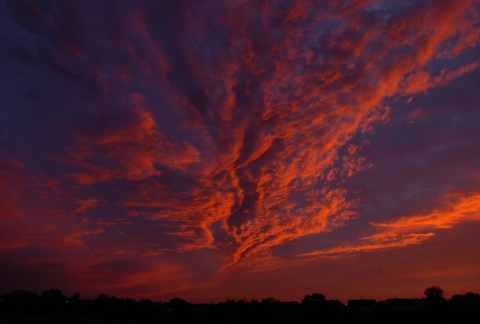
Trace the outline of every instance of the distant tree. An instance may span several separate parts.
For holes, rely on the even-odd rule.
[[[183,299],[176,297],[174,298],[173,298],[169,301],[169,305],[170,309],[174,312],[183,313],[181,312],[189,311],[191,306],[188,302]]]
[[[55,315],[55,316],[63,314],[66,312],[68,297],[61,291],[57,289],[51,289],[43,292],[40,296],[41,305],[42,309],[41,308],[42,313],[46,314]]]
[[[424,293],[425,299],[424,299],[428,306],[435,310],[435,312],[442,312],[446,310],[442,307],[447,303],[447,300],[443,297],[444,291],[440,287],[436,286],[430,286],[424,290]]]
[[[280,301],[273,297],[269,297],[267,298],[263,298],[261,301],[262,304],[270,304],[277,303]]]
[[[444,292],[444,290],[437,286],[430,286],[424,290],[424,296],[428,299],[434,299],[443,298]]]
[[[79,302],[80,298],[80,294],[77,292],[75,292],[72,296],[68,298],[67,302],[70,303],[74,303],[74,304]]]
[[[466,302],[470,304],[474,304],[475,305],[480,306],[480,294],[472,292],[466,292],[464,296]]]
[[[306,295],[302,300],[301,303],[303,304],[312,303],[316,302],[316,303],[320,302],[324,302],[326,299],[325,295],[324,295],[320,293],[314,293],[310,295]]]
[[[66,303],[68,299],[63,293],[63,292],[57,289],[51,289],[43,292],[40,297],[45,302],[51,305],[62,305]]]
[[[480,311],[480,294],[471,292],[468,292],[463,295],[457,294],[454,295],[450,298],[449,303],[453,306],[458,308],[479,309]]]
[[[16,312],[18,311],[24,313],[28,313],[34,311],[39,305],[39,296],[33,292],[20,289],[18,290],[12,290],[10,293],[2,295],[2,306],[7,310],[12,312]]]
[[[169,319],[172,321],[183,321],[187,322],[191,319],[192,313],[193,305],[189,303],[186,300],[176,297],[169,300],[168,305],[168,311]]]
[[[9,293],[2,296],[6,301],[22,304],[26,304],[29,305],[34,303],[38,301],[38,295],[33,292],[19,289],[20,290],[13,290]]]
[[[302,310],[301,321],[305,323],[315,323],[321,317],[325,318],[326,299],[325,295],[318,293],[314,293],[305,296],[301,301],[300,304]]]

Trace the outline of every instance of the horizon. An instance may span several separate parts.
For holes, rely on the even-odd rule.
[[[21,288],[41,292],[53,286],[62,291],[95,297],[100,294],[157,300],[177,297],[194,302],[245,298],[298,300],[315,291],[345,303],[349,299],[384,299],[392,295],[422,298],[423,288],[437,284],[449,296],[480,290],[480,8],[478,0],[401,1],[386,0],[268,1],[74,1],[1,0],[0,5],[0,61],[2,65],[0,105],[0,292]]]
[[[257,296],[252,295],[247,297],[238,296],[232,297],[219,298],[208,300],[203,299],[193,300],[184,298],[180,295],[172,295],[162,300],[140,296],[134,297],[126,295],[113,295],[101,292],[94,294],[85,295],[80,291],[76,291],[66,292],[57,288],[51,288],[40,291],[36,291],[22,288],[12,289],[8,291],[0,291],[0,295],[7,295],[15,291],[22,291],[31,292],[40,297],[46,291],[58,290],[69,299],[77,294],[81,300],[93,300],[101,296],[105,296],[122,299],[129,299],[137,302],[143,300],[149,300],[154,302],[167,303],[171,300],[178,298],[192,304],[217,304],[222,302],[233,301],[238,302],[242,301],[249,302],[266,300],[272,297],[275,301],[284,302],[296,302],[301,303],[303,298],[316,294],[324,295],[325,300],[339,301],[346,306],[350,300],[375,300],[376,302],[385,301],[389,299],[426,299],[427,297],[424,291],[428,288],[438,288],[442,290],[441,294],[443,298],[448,301],[454,296],[459,295],[464,295],[469,293],[480,294],[480,293],[472,290],[468,290],[460,293],[453,293],[445,291],[440,287],[435,285],[431,285],[421,290],[414,296],[400,296],[394,294],[380,298],[371,298],[365,294],[358,298],[350,298],[342,299],[332,298],[318,291],[307,293],[297,299],[279,298],[273,295]]]
[[[217,304],[225,302],[263,302],[267,300],[271,300],[275,302],[286,303],[302,303],[306,297],[317,295],[322,296],[323,301],[337,301],[347,306],[350,301],[367,300],[371,300],[377,302],[385,302],[385,301],[398,299],[402,300],[406,299],[411,300],[427,300],[429,297],[426,292],[427,289],[438,289],[440,295],[445,301],[449,302],[453,296],[461,296],[472,293],[476,295],[480,296],[479,292],[470,291],[460,294],[451,294],[450,296],[446,295],[442,288],[437,286],[425,287],[421,297],[401,297],[393,296],[382,299],[366,298],[351,299],[351,297],[345,301],[337,299],[329,298],[321,293],[315,292],[303,296],[300,300],[288,299],[279,299],[274,296],[271,296],[259,298],[254,297],[252,298],[248,298],[226,299],[208,302],[204,301],[195,302],[184,299],[180,296],[175,296],[168,300],[154,300],[147,298],[133,298],[126,296],[115,296],[101,293],[94,297],[83,297],[81,293],[75,292],[71,294],[67,294],[59,289],[55,288],[48,289],[42,292],[38,292],[22,289],[16,289],[6,292],[0,292],[0,296],[8,295],[17,292],[21,291],[29,293],[33,293],[39,297],[46,293],[53,291],[59,292],[65,296],[68,299],[74,298],[80,300],[94,300],[104,296],[112,298],[131,300],[138,302],[145,300],[151,301],[157,303],[168,303],[175,299],[180,299],[192,305],[207,304]]]

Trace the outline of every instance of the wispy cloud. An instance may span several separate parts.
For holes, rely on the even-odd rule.
[[[435,235],[440,230],[449,229],[462,222],[478,221],[480,209],[480,196],[476,193],[465,195],[458,194],[445,196],[444,199],[446,201],[440,209],[436,209],[424,214],[403,216],[387,223],[371,222],[370,225],[375,229],[376,233],[367,236],[361,237],[355,242],[340,245],[330,248],[299,254],[300,257],[322,257],[337,256],[343,254],[366,252],[383,249],[396,248],[414,244],[419,244]]]

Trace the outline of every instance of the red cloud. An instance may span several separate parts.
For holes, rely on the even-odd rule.
[[[275,4],[241,1],[207,5],[206,9],[193,2],[182,8],[154,2],[133,4],[129,10],[113,3],[107,12],[90,3],[97,25],[86,19],[87,12],[74,4],[29,5],[17,22],[36,36],[30,60],[43,68],[34,71],[52,82],[51,98],[45,106],[45,119],[76,119],[80,121],[58,122],[69,131],[58,145],[65,148],[53,161],[43,156],[25,157],[26,163],[7,161],[0,162],[0,205],[6,213],[0,217],[10,222],[27,211],[32,214],[22,220],[28,225],[17,240],[8,238],[2,246],[8,249],[24,246],[26,238],[43,248],[58,251],[65,249],[149,256],[179,252],[219,251],[222,270],[233,267],[268,268],[287,257],[276,252],[279,247],[308,237],[334,231],[358,216],[358,201],[350,195],[349,184],[357,173],[372,166],[356,140],[373,134],[380,125],[389,125],[396,114],[396,99],[423,94],[478,69],[479,61],[464,63],[459,57],[478,45],[478,15],[474,1],[444,1],[385,4],[362,1],[286,3],[284,8]],[[478,194],[457,199],[449,207],[402,217],[396,221],[370,223],[378,232],[362,237],[359,242],[323,249],[307,247],[303,256],[331,256],[421,243],[440,229],[447,229],[462,221],[477,220]],[[118,292],[147,286],[150,279],[161,290],[160,263],[119,277],[129,283],[112,281],[104,286]],[[116,271],[98,261],[99,276],[87,269],[78,276],[99,283]],[[23,191],[9,191],[25,168],[27,164],[36,175]],[[76,12],[82,12],[72,23],[75,37],[68,37],[68,20]],[[179,266],[165,262],[167,276],[183,270]],[[23,194],[32,205],[22,206],[15,194]],[[20,228],[25,223],[8,223],[5,229]],[[406,120],[422,115],[421,110],[414,110]],[[108,244],[97,246],[86,244],[97,239]],[[173,280],[181,287],[181,275]],[[145,225],[141,236],[135,231]],[[151,241],[144,237],[152,230]]]
[[[435,210],[425,214],[405,216],[388,223],[384,223],[372,222],[371,224],[379,232],[368,236],[361,237],[358,242],[349,244],[342,244],[332,248],[300,254],[298,255],[302,257],[322,257],[337,256],[343,254],[355,253],[406,246],[414,244],[419,244],[435,235],[435,231],[439,229],[449,229],[461,222],[479,221],[480,217],[480,196],[477,192],[465,195],[446,195],[447,202],[441,209]]]
[[[390,223],[372,223],[373,226],[381,228],[390,229],[399,232],[411,231],[412,230],[440,228],[450,228],[459,222],[472,221],[480,219],[480,195],[476,193],[465,195],[455,195],[444,197],[450,200],[455,200],[447,205],[442,209],[436,210],[426,214],[417,215],[401,218]]]
[[[304,5],[278,16],[268,5],[259,10],[275,18],[259,22],[268,31],[258,38],[248,27],[257,18],[247,13],[252,11],[229,8],[222,20],[230,26],[229,43],[238,44],[236,48],[217,52],[218,59],[213,66],[206,65],[198,58],[187,53],[189,71],[198,79],[197,91],[209,95],[210,105],[202,111],[182,87],[170,87],[167,94],[175,105],[189,107],[195,121],[191,121],[192,129],[203,142],[196,158],[186,160],[197,163],[194,169],[180,169],[196,179],[188,191],[175,193],[168,185],[158,183],[139,185],[135,195],[123,204],[139,211],[145,207],[154,207],[157,211],[142,213],[151,220],[169,220],[178,224],[177,229],[169,232],[186,241],[181,246],[182,251],[204,247],[216,248],[222,244],[212,230],[216,223],[233,241],[232,263],[254,259],[282,243],[307,235],[328,231],[353,217],[355,202],[346,200],[342,180],[371,164],[356,153],[339,157],[340,149],[346,145],[360,127],[363,132],[371,132],[375,124],[388,124],[391,107],[381,105],[387,98],[417,93],[449,82],[454,78],[477,67],[462,67],[456,72],[444,73],[441,79],[423,69],[427,62],[434,60],[445,42],[472,24],[470,19],[453,29],[448,26],[465,18],[468,1],[452,8],[445,4],[430,8],[421,5],[408,7],[404,14],[396,16],[382,26],[373,17],[356,15],[368,4],[343,8],[342,15],[327,11],[316,17],[327,26],[335,16],[341,23],[330,29],[333,36],[323,35],[325,43],[306,52],[313,26],[297,28],[314,10]],[[276,17],[282,28],[277,34],[273,31]],[[139,164],[141,170],[152,170],[147,164]],[[126,150],[139,161],[141,154]],[[328,179],[329,184],[322,185],[319,179]],[[174,168],[174,164],[164,163],[168,168]],[[156,174],[147,171],[142,177]],[[220,149],[212,153],[212,145]],[[133,167],[132,162],[120,162]],[[142,134],[150,134],[140,127]],[[129,179],[141,179],[131,175]]]
[[[199,154],[193,146],[186,142],[178,142],[170,139],[157,128],[154,117],[149,108],[144,105],[142,95],[132,94],[126,104],[133,106],[125,111],[126,116],[110,116],[106,118],[119,118],[119,123],[113,123],[111,128],[94,129],[78,138],[79,146],[74,151],[69,149],[70,155],[66,162],[75,164],[82,168],[87,169],[87,173],[70,174],[70,177],[82,184],[108,181],[115,178],[135,180],[139,180],[163,173],[159,170],[162,166],[170,168],[183,170],[187,168],[190,163],[198,162]],[[100,163],[88,162],[97,157],[102,157],[111,160],[110,166],[105,166]]]

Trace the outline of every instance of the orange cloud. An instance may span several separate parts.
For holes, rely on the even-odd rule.
[[[470,19],[454,28],[450,25],[465,18],[469,1],[453,8],[440,4],[432,9],[425,6],[413,7],[390,25],[375,26],[375,20],[362,21],[354,12],[369,4],[343,8],[341,16],[326,11],[320,18],[327,20],[333,17],[341,20],[341,24],[332,29],[332,37],[325,35],[325,49],[307,51],[311,29],[300,30],[296,28],[310,12],[307,5],[281,18],[282,30],[277,33],[267,32],[258,41],[246,26],[255,18],[247,14],[254,11],[227,6],[226,15],[222,19],[232,28],[228,40],[238,47],[220,53],[213,70],[225,72],[224,82],[216,83],[218,76],[198,58],[188,55],[188,70],[196,76],[195,90],[210,97],[210,104],[200,110],[195,101],[184,93],[181,87],[169,88],[169,96],[176,105],[189,107],[195,119],[192,124],[208,150],[199,150],[199,160],[211,161],[197,164],[198,169],[193,172],[197,181],[187,193],[172,194],[169,187],[163,185],[139,186],[138,196],[126,200],[125,205],[140,210],[142,206],[156,207],[157,211],[147,213],[150,220],[170,220],[179,223],[177,230],[169,232],[185,240],[184,250],[206,247],[215,248],[223,244],[213,230],[217,223],[229,238],[233,253],[228,264],[259,262],[276,246],[304,236],[329,231],[354,217],[355,201],[348,201],[342,183],[348,177],[371,165],[357,152],[342,156],[340,152],[349,142],[357,131],[371,132],[374,125],[389,123],[391,109],[382,102],[392,97],[418,93],[448,83],[456,76],[473,70],[477,66],[462,67],[456,72],[444,73],[441,79],[425,68],[428,62],[435,59],[447,41],[473,24]],[[391,237],[391,246],[417,243],[430,236],[421,234]],[[273,9],[267,5],[258,8],[265,15],[272,14]],[[272,30],[268,20],[259,20],[265,30]],[[376,241],[372,239],[364,247],[373,249]],[[212,144],[219,152],[211,153]],[[262,52],[265,45],[272,50]]]
[[[449,203],[441,209],[435,210],[427,214],[415,215],[407,217],[403,217],[390,223],[383,223],[373,222],[372,225],[378,228],[388,229],[397,232],[406,232],[414,230],[431,229],[447,229],[452,227],[459,222],[472,221],[480,220],[480,195],[474,193],[469,195],[447,195],[445,198]]]
[[[66,172],[75,185],[63,178],[59,187],[68,187],[71,206],[65,207],[56,201],[49,203],[56,206],[44,214],[56,213],[73,222],[83,222],[74,214],[82,213],[89,225],[113,228],[114,224],[131,225],[125,218],[104,216],[95,220],[92,212],[104,199],[89,195],[87,200],[73,197],[89,186],[96,190],[124,186],[128,193],[112,195],[110,204],[127,209],[132,221],[164,226],[159,232],[172,241],[158,243],[159,249],[143,251],[144,255],[169,251],[189,252],[202,249],[222,250],[225,266],[268,267],[283,259],[273,251],[281,245],[311,235],[330,232],[357,217],[357,200],[350,198],[347,184],[357,173],[373,165],[362,154],[361,147],[351,142],[357,134],[371,134],[375,128],[390,123],[393,112],[387,101],[428,91],[479,68],[479,61],[436,71],[434,62],[456,56],[477,45],[478,19],[468,12],[472,1],[412,3],[397,12],[383,5],[360,1],[350,1],[324,6],[306,2],[288,4],[283,11],[269,3],[229,2],[222,5],[218,17],[209,22],[190,13],[179,31],[176,18],[159,19],[158,26],[149,21],[151,4],[141,4],[129,13],[119,5],[112,6],[113,15],[117,15],[119,32],[104,40],[108,46],[95,48],[110,53],[105,60],[112,63],[91,65],[89,57],[82,55],[65,56],[55,68],[64,74],[85,65],[97,81],[101,100],[92,105],[85,100],[86,111],[80,124],[71,130],[72,143],[56,160],[69,168]],[[432,236],[434,229],[446,228],[474,214],[476,202],[465,201],[454,206],[455,212],[439,211],[401,219],[391,223],[371,223],[380,233],[362,238],[358,244],[347,244],[328,249],[300,254],[304,256],[330,255],[416,244]],[[84,237],[102,233],[103,229],[71,231],[66,224],[59,224],[66,246],[85,249]],[[67,51],[81,54],[80,44],[73,44]],[[14,211],[7,201],[0,200],[13,216]],[[421,111],[414,110],[408,120],[421,115]],[[132,251],[127,243],[118,252]],[[0,173],[0,179],[9,179],[10,175]],[[172,30],[172,36],[165,37],[165,30]]]
[[[379,233],[366,236],[360,238],[358,242],[350,244],[342,244],[335,247],[304,253],[297,255],[300,257],[337,257],[344,254],[348,254],[400,247],[404,247],[410,245],[420,244],[424,241],[434,236],[437,229],[449,229],[461,222],[477,221],[480,220],[480,195],[476,193],[468,195],[446,195],[444,198],[448,201],[441,208],[425,214],[408,216],[402,217],[394,221],[387,223],[372,222],[370,223]]]
[[[419,244],[423,241],[435,235],[434,233],[412,234],[399,235],[394,233],[381,233],[361,238],[361,242],[357,244],[349,244],[341,245],[331,248],[307,253],[299,254],[300,257],[319,257],[340,256],[345,254],[349,254],[361,252],[366,252],[383,249],[402,247],[414,244]]]
[[[409,124],[413,124],[416,119],[426,115],[425,114],[424,110],[422,107],[418,107],[411,111],[407,117],[407,123]]]
[[[430,89],[436,87],[440,86],[444,86],[448,84],[453,80],[461,76],[466,73],[474,71],[480,67],[480,61],[477,61],[470,64],[461,67],[456,70],[450,71],[442,70],[440,74],[435,76],[428,73],[424,71],[418,71],[412,74],[405,79],[404,92],[405,95],[414,94],[425,92]]]
[[[243,127],[236,127],[236,140],[229,151],[238,158],[233,166],[235,173],[230,172],[238,181],[237,201],[229,220],[239,220],[228,227],[238,246],[233,255],[233,263],[245,261],[287,241],[307,235],[330,230],[336,217],[346,220],[354,215],[351,209],[356,202],[345,200],[338,189],[337,203],[321,200],[322,190],[303,190],[320,183],[313,181],[328,175],[333,185],[341,187],[341,175],[350,176],[370,164],[357,154],[340,157],[339,153],[360,127],[367,133],[375,123],[388,123],[390,108],[378,109],[385,98],[423,91],[451,80],[431,83],[432,75],[421,69],[434,57],[442,45],[456,33],[445,21],[452,22],[463,18],[469,3],[465,2],[453,10],[440,6],[432,11],[421,6],[412,21],[402,18],[392,29],[392,34],[405,36],[388,38],[388,46],[381,48],[367,58],[364,52],[382,40],[381,29],[370,28],[367,36],[348,32],[338,26],[323,55],[329,58],[316,63],[315,69],[309,69],[309,63],[316,54],[304,51],[302,46],[309,33],[296,31],[293,26],[304,19],[304,14],[290,15],[283,22],[283,30],[280,34],[266,33],[263,43],[275,46],[265,56],[248,40],[252,38],[248,29],[236,29],[232,37],[240,44],[244,44],[244,69],[261,78],[259,89],[247,88],[254,101],[265,108],[262,121],[252,122],[250,114],[236,123],[243,123]],[[428,236],[414,234],[392,240],[391,245],[418,243]],[[361,22],[354,16],[342,16],[344,25],[361,29]],[[411,45],[410,41],[416,46],[413,53],[395,54],[392,59],[392,49]],[[238,19],[248,23],[249,17],[239,12],[228,16],[233,27]],[[341,158],[344,171],[335,173],[333,167]],[[303,197],[306,207],[301,209],[295,198]],[[274,65],[258,63],[267,59],[273,60]],[[462,71],[472,71],[473,67],[462,67]],[[431,34],[432,28],[439,28],[439,33]],[[414,31],[418,31],[418,36],[410,37]],[[307,192],[312,192],[312,198],[307,198]],[[434,24],[424,22],[432,19]],[[228,171],[229,163],[223,165]],[[262,10],[269,12],[266,5]],[[468,28],[465,24],[458,28]],[[356,48],[365,49],[354,52]]]
[[[195,147],[186,142],[180,142],[169,139],[160,131],[156,125],[154,117],[143,101],[143,97],[137,94],[133,94],[126,99],[126,103],[134,106],[126,111],[127,116],[111,116],[106,118],[119,118],[119,122],[106,129],[93,129],[93,132],[85,134],[78,138],[79,146],[74,150],[69,149],[70,158],[61,160],[87,170],[89,172],[72,174],[68,175],[79,183],[87,185],[98,182],[104,182],[115,178],[135,180],[139,180],[161,174],[160,166],[164,166],[175,169],[184,170],[190,163],[199,162],[199,154]],[[106,166],[100,163],[90,162],[96,158],[106,158],[111,166]]]
[[[352,1],[240,2],[142,2],[97,4],[8,2],[5,13],[7,74],[14,94],[6,97],[6,123],[0,126],[0,260],[23,265],[32,273],[50,272],[54,283],[76,285],[83,290],[143,298],[173,295],[253,282],[262,275],[272,288],[274,279],[314,273],[313,268],[338,268],[345,279],[348,260],[355,257],[364,269],[413,251],[425,251],[455,235],[457,227],[479,221],[480,201],[475,180],[477,132],[474,123],[476,92],[471,89],[478,74],[479,17],[477,0],[388,2]],[[460,265],[455,270],[412,274],[427,277],[475,274],[471,267]],[[409,264],[400,264],[399,269],[428,268],[409,255]],[[349,276],[347,291],[360,280]],[[457,96],[461,87],[472,96]],[[369,261],[374,253],[386,259]],[[388,277],[399,279],[397,268]],[[445,190],[456,191],[457,195],[444,195]]]

